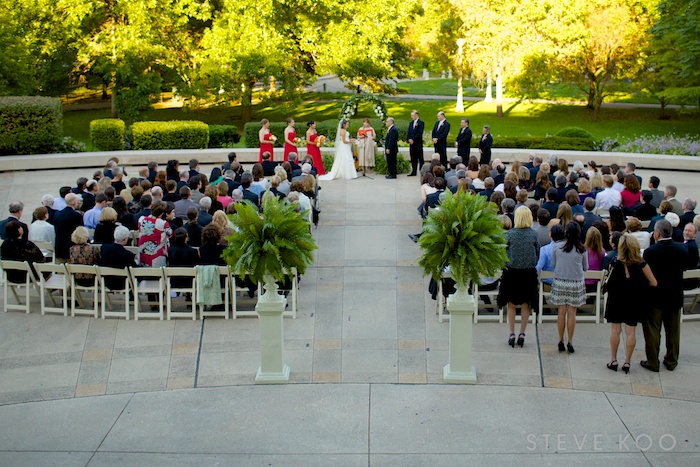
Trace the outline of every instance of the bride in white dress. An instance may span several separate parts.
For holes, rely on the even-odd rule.
[[[319,176],[319,180],[350,179],[354,179],[358,177],[354,162],[351,145],[355,141],[350,138],[348,130],[349,121],[342,119],[339,124],[336,135],[334,157],[334,161],[331,170],[327,174]]]

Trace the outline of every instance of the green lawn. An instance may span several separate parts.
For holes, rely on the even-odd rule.
[[[412,94],[457,96],[457,80],[442,79],[420,80],[400,82],[397,88],[406,90]],[[575,102],[585,101],[586,96],[578,86],[564,83],[553,84],[538,97],[542,99]],[[658,100],[651,95],[634,90],[630,84],[621,83],[622,91],[606,98],[604,102],[636,103],[659,104]],[[486,94],[484,90],[471,85],[468,81],[464,79],[463,96],[474,97],[482,97]],[[505,89],[503,97],[514,98],[520,98],[521,94]],[[692,101],[690,105],[696,105]]]
[[[506,116],[500,119],[495,116],[495,105],[482,102],[466,101],[464,114],[458,114],[454,111],[455,101],[419,101],[409,100],[396,96],[397,100],[389,99],[385,101],[390,114],[394,118],[408,120],[412,109],[418,110],[427,127],[431,127],[439,110],[443,110],[452,124],[454,135],[462,116],[469,117],[473,129],[479,130],[483,125],[490,124],[495,140],[499,136],[520,136],[529,135],[542,136],[555,133],[563,127],[578,126],[586,129],[597,138],[621,136],[630,137],[643,134],[658,135],[670,133],[700,135],[700,117],[678,116],[671,110],[671,120],[658,120],[659,109],[615,109],[605,108],[601,109],[598,123],[591,122],[591,112],[581,105],[548,105],[523,102],[507,104],[504,108]],[[311,119],[322,120],[338,118],[343,100],[330,100],[334,95],[314,95],[317,99],[306,100],[298,106],[271,103],[254,106],[253,119],[267,118],[272,121],[284,121],[289,115],[302,124]],[[214,107],[193,110],[181,109],[153,110],[143,115],[142,120],[199,120],[211,124],[233,124],[238,126],[241,133],[243,128],[240,115],[240,106]],[[109,110],[64,111],[64,134],[89,143],[89,123],[92,119],[109,117]],[[374,116],[370,104],[359,105],[358,117]]]

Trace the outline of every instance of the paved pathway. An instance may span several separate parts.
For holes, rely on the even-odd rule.
[[[392,182],[382,178],[322,183],[321,224],[314,232],[320,247],[314,264],[301,281],[299,318],[285,320],[285,350],[293,384],[277,388],[252,386],[260,358],[257,319],[187,321],[132,321],[39,315],[37,300],[32,314],[0,312],[0,465],[60,464],[79,465],[222,463],[226,464],[345,465],[503,464],[507,462],[537,465],[563,462],[554,453],[570,453],[565,462],[601,465],[615,462],[624,465],[698,464],[700,445],[696,427],[700,406],[700,322],[683,324],[680,366],[673,372],[649,373],[635,363],[629,376],[606,370],[609,327],[603,324],[579,324],[576,333],[576,353],[570,356],[556,352],[556,324],[530,325],[524,350],[506,347],[506,324],[478,323],[474,328],[474,361],[480,381],[476,387],[442,385],[442,367],[447,361],[448,323],[438,323],[417,261],[419,250],[406,236],[421,227],[416,212],[417,180],[403,176]],[[43,172],[1,174],[0,203],[17,196],[33,207],[42,194],[30,181],[46,179],[49,192],[86,171],[55,171],[50,178]],[[684,195],[697,191],[692,177],[673,174]],[[635,362],[643,358],[640,328]]]

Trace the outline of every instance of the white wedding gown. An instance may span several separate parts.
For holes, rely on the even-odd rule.
[[[355,166],[352,151],[351,143],[345,143],[340,139],[336,141],[337,147],[332,167],[330,171],[324,175],[318,176],[319,180],[350,179],[359,178]],[[337,139],[342,137],[338,132]]]

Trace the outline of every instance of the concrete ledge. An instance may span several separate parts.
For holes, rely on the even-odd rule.
[[[239,163],[250,164],[257,162],[259,152],[258,148],[217,148],[200,150],[193,149],[173,150],[91,152],[80,153],[9,156],[0,157],[0,172],[34,170],[102,167],[110,157],[118,157],[122,166],[143,166],[153,159],[163,166],[169,159],[177,159],[183,164],[195,157],[204,165],[225,163],[229,152],[233,151],[237,152]],[[638,168],[671,170],[700,172],[700,157],[647,154],[612,152],[535,150],[494,148],[492,157],[502,159],[506,164],[516,160],[526,161],[530,153],[541,155],[545,161],[549,153],[555,153],[568,161],[571,166],[576,159],[586,163],[592,159],[599,165],[606,165],[612,163],[623,165],[629,162],[634,162]],[[424,147],[425,160],[428,160],[433,152],[432,147]],[[408,148],[399,148],[405,159],[409,159]],[[276,156],[281,158],[282,148],[276,148]],[[448,157],[457,153],[452,147],[448,152]],[[478,155],[478,151],[472,149],[472,155]],[[306,150],[301,150],[301,156],[306,155]],[[333,148],[326,148],[328,153]]]

